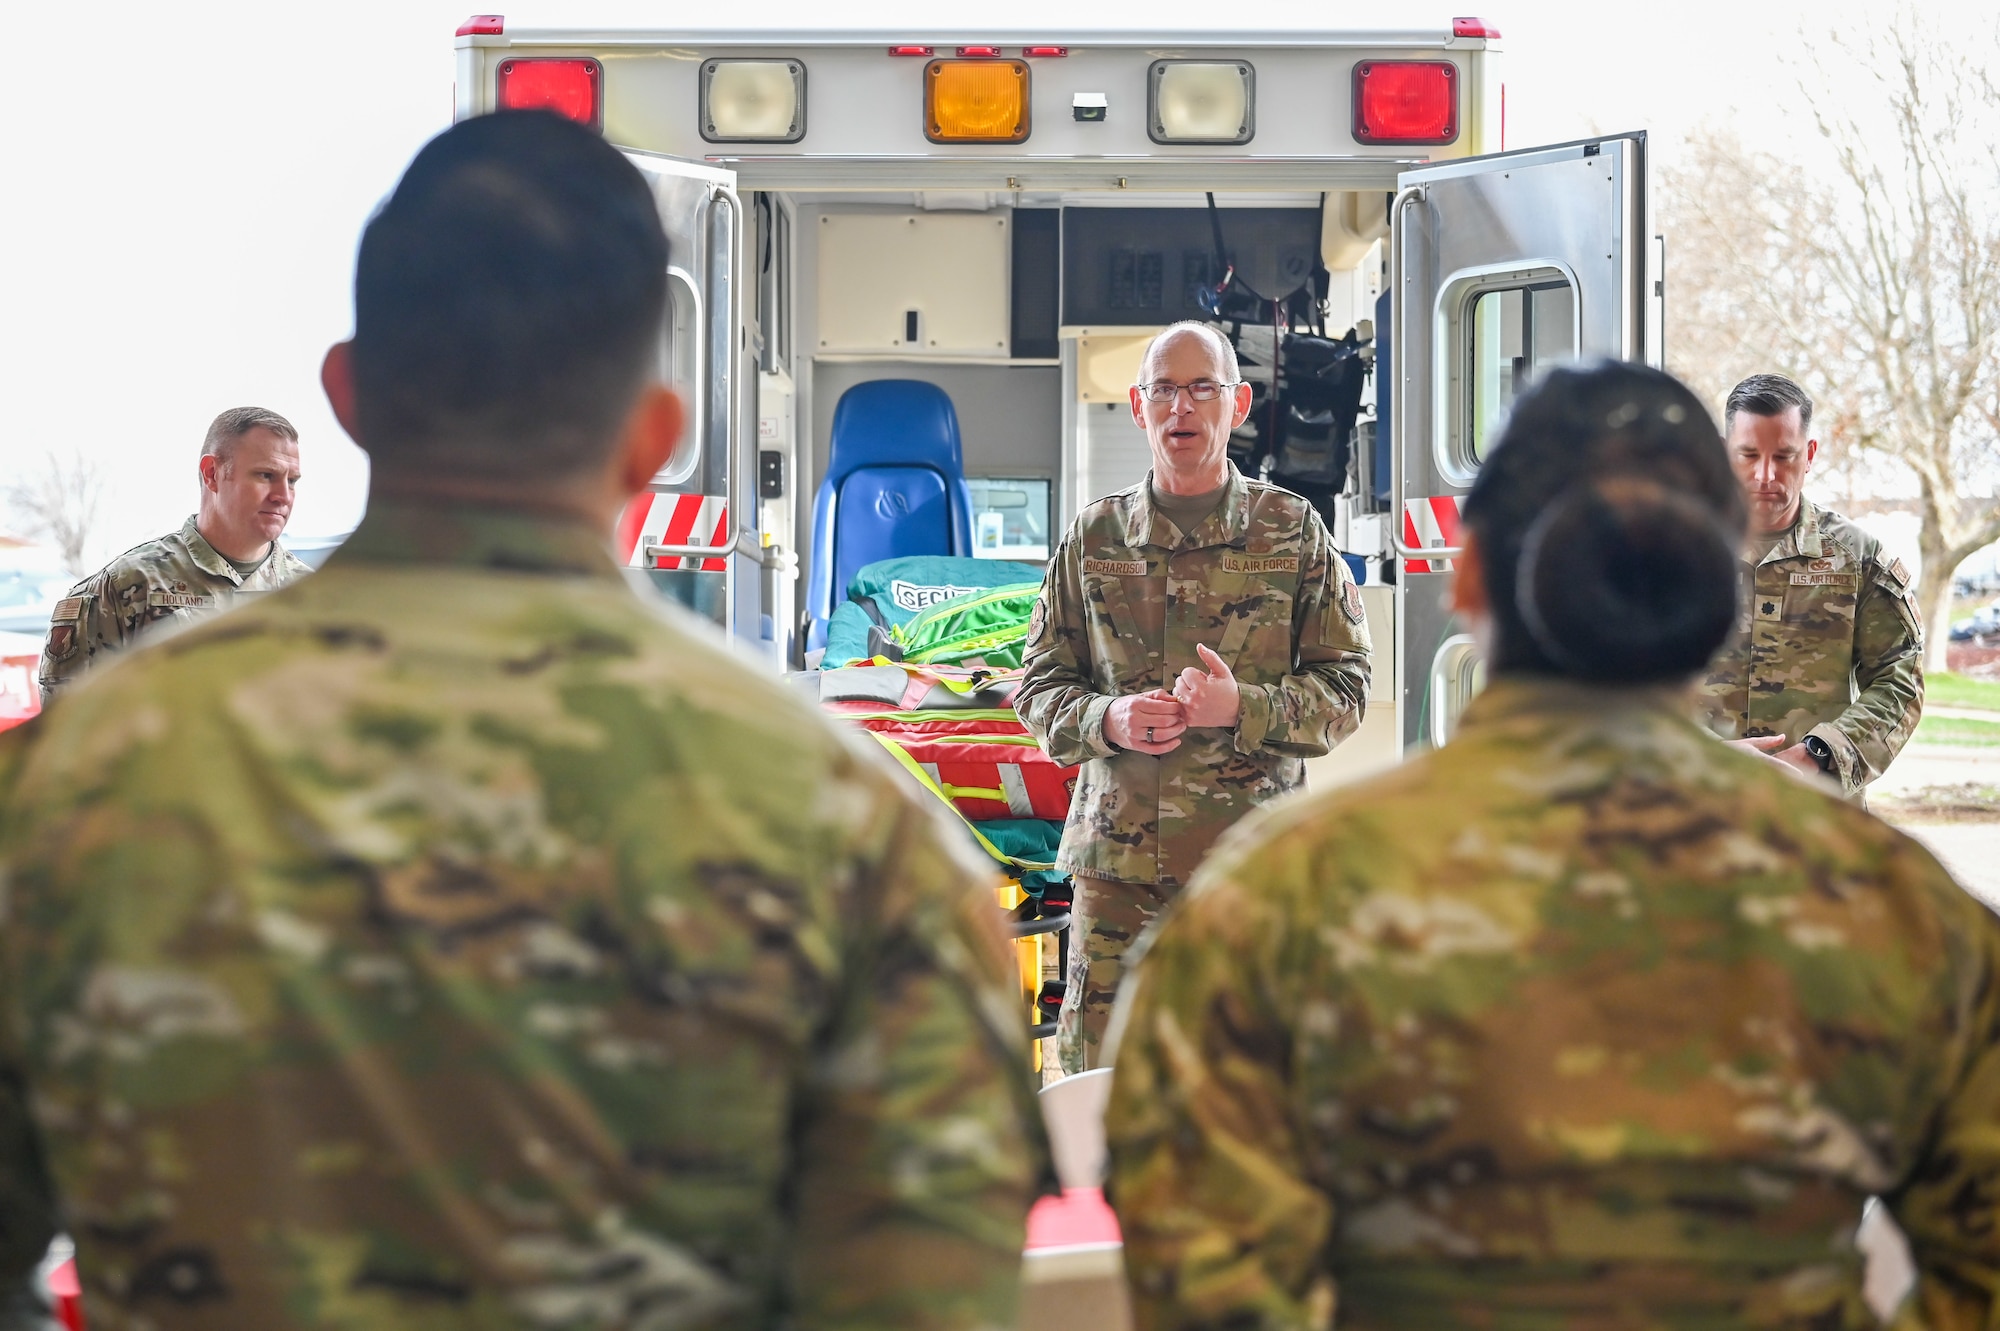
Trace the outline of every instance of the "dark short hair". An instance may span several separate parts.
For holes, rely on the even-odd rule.
[[[270,410],[252,406],[226,409],[213,420],[204,438],[201,456],[215,456],[224,467],[231,462],[236,444],[253,429],[265,428],[295,444],[299,441],[297,430],[286,418]]]
[[[650,191],[638,170],[600,136],[552,112],[493,113],[459,123],[426,144],[363,233],[356,270],[353,367],[361,441],[378,467],[422,472],[471,468],[503,480],[559,477],[601,462],[654,365],[666,299],[667,245]]]
[[[1798,383],[1783,374],[1761,373],[1746,377],[1732,389],[1726,401],[1724,429],[1730,429],[1738,412],[1745,412],[1762,417],[1775,417],[1794,407],[1799,409],[1801,431],[1809,431],[1813,413],[1813,401]]]
[[[1683,679],[1702,668],[1731,631],[1737,614],[1738,552],[1746,525],[1746,503],[1713,420],[1694,393],[1668,374],[1630,363],[1554,368],[1517,401],[1467,500],[1463,519],[1479,538],[1487,590],[1497,625],[1493,670],[1558,674],[1599,683],[1633,684]]]

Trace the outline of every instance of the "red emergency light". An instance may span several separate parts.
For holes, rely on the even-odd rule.
[[[500,63],[497,73],[497,102],[502,109],[549,109],[594,129],[602,129],[602,66],[595,58],[536,58],[511,58]]]
[[[1049,58],[1066,57],[1069,49],[1065,46],[1053,45],[1037,45],[1024,47],[1022,51],[1023,56],[1034,58]]]
[[[1496,40],[1501,39],[1501,32],[1478,17],[1458,17],[1453,20],[1453,36],[1459,38],[1474,38]]]
[[[500,15],[487,14],[470,16],[456,31],[456,36],[483,35],[504,35],[504,16]]]
[[[1449,61],[1359,61],[1353,73],[1353,138],[1364,144],[1449,144],[1457,138],[1457,70]]]
[[[926,45],[897,45],[888,48],[888,52],[891,56],[929,58],[934,54],[934,47]]]
[[[969,45],[957,47],[957,55],[962,58],[998,58],[1001,54],[1001,48],[996,45]]]

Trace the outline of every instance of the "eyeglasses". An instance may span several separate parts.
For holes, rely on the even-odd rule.
[[[1227,390],[1240,385],[1241,381],[1221,383],[1205,380],[1199,380],[1183,385],[1163,380],[1134,386],[1148,401],[1158,404],[1172,403],[1182,391],[1186,392],[1191,400],[1198,403],[1214,401]]]

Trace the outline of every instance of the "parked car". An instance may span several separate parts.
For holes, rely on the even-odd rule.
[[[1949,639],[1956,642],[1981,641],[2000,636],[2000,600],[1997,600],[1966,618],[1954,621],[1949,629]]]

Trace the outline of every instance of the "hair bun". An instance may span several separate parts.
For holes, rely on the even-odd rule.
[[[1698,503],[1647,478],[1611,476],[1571,488],[1549,504],[1525,533],[1516,570],[1516,598],[1524,623],[1542,651],[1566,672],[1593,682],[1630,684],[1685,676],[1702,668],[1733,629],[1738,607],[1738,553],[1716,516]]]

